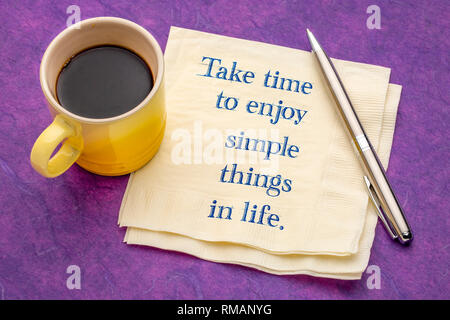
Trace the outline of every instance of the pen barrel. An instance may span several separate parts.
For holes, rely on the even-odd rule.
[[[409,226],[406,221],[403,211],[387,179],[384,169],[373,148],[360,122],[342,83],[334,67],[332,62],[323,50],[314,51],[324,75],[324,77],[335,100],[339,115],[347,130],[346,130],[357,151],[361,165],[370,183],[374,189],[382,210],[392,230],[402,243],[409,242],[412,238]]]
[[[358,151],[360,152],[360,160],[362,163],[362,167],[369,181],[375,190],[376,195],[389,224],[396,234],[401,242],[405,243],[411,240],[410,228],[405,218],[404,213],[398,200],[394,193],[390,184],[386,177],[384,169],[371,145],[369,149],[361,150],[359,145],[357,144]]]

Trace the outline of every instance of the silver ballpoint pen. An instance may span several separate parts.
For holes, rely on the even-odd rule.
[[[387,179],[384,169],[375,152],[359,120],[337,72],[334,67],[332,62],[326,54],[312,33],[307,28],[307,33],[310,44],[329,86],[329,88],[333,95],[341,117],[356,149],[358,153],[361,164],[365,174],[363,179],[370,198],[377,209],[377,213],[382,222],[392,239],[397,239],[404,244],[409,243],[413,237],[409,226],[406,220],[402,209]]]

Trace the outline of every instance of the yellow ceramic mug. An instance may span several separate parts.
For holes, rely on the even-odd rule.
[[[82,21],[64,30],[52,41],[43,56],[40,69],[40,80],[42,89],[54,120],[38,138],[33,147],[30,158],[33,168],[45,177],[55,177],[63,173],[75,162],[86,170],[103,175],[123,175],[139,169],[155,155],[161,143],[164,133],[166,117],[163,85],[164,65],[162,51],[154,37],[142,27],[128,20],[111,17],[99,17]],[[86,118],[72,113],[61,106],[56,97],[56,84],[59,73],[65,63],[72,57],[85,49],[100,45],[117,45],[134,51],[150,66],[154,79],[154,86],[146,98],[137,106],[128,112],[111,118],[99,119]],[[60,144],[60,149],[54,153]]]

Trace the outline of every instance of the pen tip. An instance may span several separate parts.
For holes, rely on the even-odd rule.
[[[317,51],[322,50],[321,47],[316,39],[312,33],[309,29],[308,27],[307,30],[307,35],[313,51]]]

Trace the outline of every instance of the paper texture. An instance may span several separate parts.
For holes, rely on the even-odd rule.
[[[376,225],[378,219],[374,207],[369,203],[363,232],[360,242],[359,251],[354,255],[343,257],[319,255],[315,256],[307,255],[274,255],[265,253],[246,246],[227,243],[201,241],[171,233],[158,232],[128,227],[125,240],[129,244],[136,244],[152,246],[164,249],[184,252],[208,260],[218,262],[239,264],[275,274],[304,274],[329,278],[346,279],[360,279],[368,263]],[[378,155],[385,168],[387,169],[395,124],[395,119],[402,86],[390,84],[386,101],[381,135],[377,150]]]
[[[313,56],[308,52],[172,27],[165,54],[168,120],[166,134],[160,150],[152,161],[130,177],[119,217],[120,226],[129,226],[125,240],[129,243],[149,245],[189,253],[208,260],[241,264],[278,274],[302,273],[327,277],[351,279],[360,277],[368,261],[376,220],[362,181],[362,172],[350,141],[337,115],[336,108]],[[338,60],[334,61],[372,144],[378,147],[380,157],[387,166],[400,92],[400,86],[388,85],[390,70],[386,68]],[[247,137],[267,142],[280,142],[280,152],[274,154],[259,152],[259,148],[244,150],[230,147],[234,142]],[[265,175],[270,179],[278,175],[285,184],[269,188],[253,182],[256,174]],[[275,75],[282,78],[311,84],[297,91],[275,83]],[[252,71],[253,77],[243,78],[245,71]],[[243,71],[233,78],[233,69]],[[232,170],[242,172],[232,178]],[[265,104],[272,104],[272,114],[269,109]],[[220,205],[226,209],[219,215]]]

